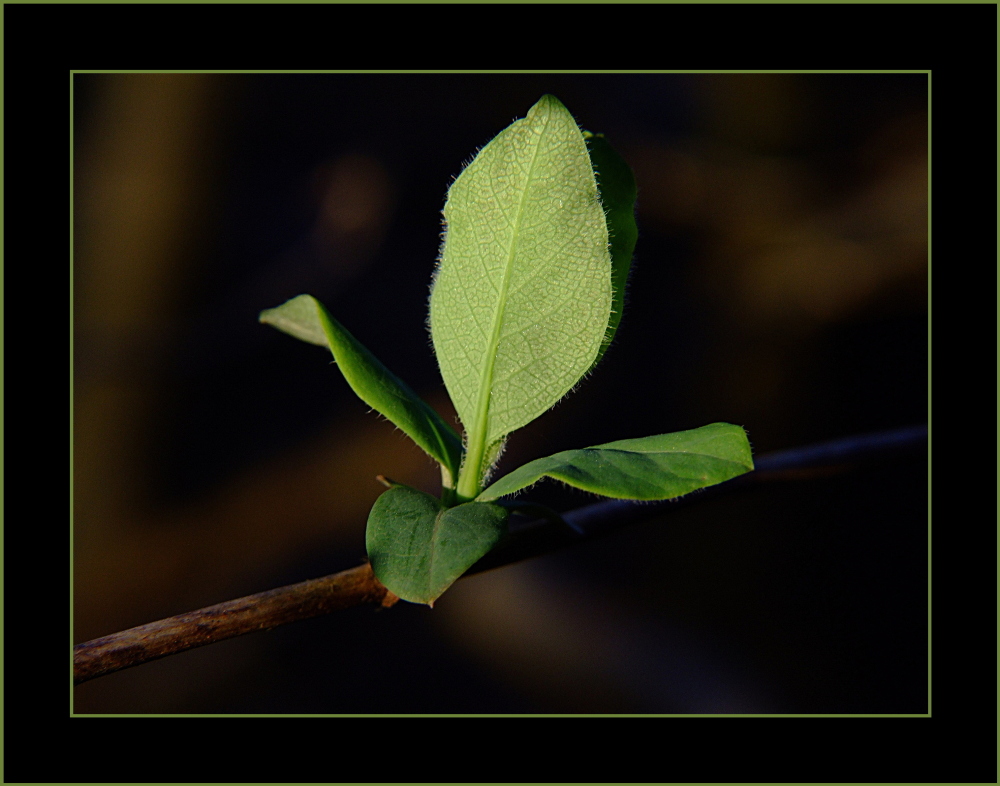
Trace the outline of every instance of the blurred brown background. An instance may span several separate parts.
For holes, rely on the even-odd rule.
[[[223,600],[352,567],[363,559],[366,512],[380,491],[376,473],[436,492],[436,465],[355,398],[325,353],[256,323],[258,312],[300,293],[312,293],[387,365],[444,412],[450,412],[424,325],[446,187],[475,151],[547,92],[557,95],[587,130],[603,132],[636,172],[640,234],[624,317],[615,344],[595,373],[558,407],[512,437],[499,471],[562,449],[728,421],[746,426],[756,452],[927,420],[927,76],[920,74],[575,75],[77,74],[75,78],[74,439],[74,638],[77,642]],[[657,517],[600,542],[460,581],[431,609],[403,603],[390,610],[357,609],[192,651],[82,685],[74,693],[77,713],[499,713],[924,712],[926,708],[926,457],[920,457],[712,501]],[[531,496],[564,510],[592,501],[585,495],[543,485]]]

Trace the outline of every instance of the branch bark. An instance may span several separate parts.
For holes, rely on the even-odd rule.
[[[295,621],[307,619],[365,603],[375,603],[384,606],[392,606],[398,599],[377,580],[367,563],[339,573],[251,595],[136,627],[76,645],[74,649],[74,680],[76,684],[169,655],[259,630],[266,630]]]
[[[378,581],[367,564],[332,575],[282,587],[153,622],[76,645],[74,649],[74,680],[76,684],[167,656],[237,636],[327,614],[337,610],[368,603],[389,607],[399,599]],[[913,427],[846,438],[755,457],[755,471],[673,501],[638,503],[626,500],[608,500],[582,507],[561,515],[564,522],[538,521],[513,529],[507,539],[470,569],[466,576],[548,553],[574,543],[598,537],[663,511],[708,499],[760,483],[795,480],[835,471],[867,461],[921,448],[927,441],[927,426]]]

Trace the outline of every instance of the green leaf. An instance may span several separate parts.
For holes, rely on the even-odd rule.
[[[598,363],[612,341],[622,316],[625,291],[638,234],[634,211],[637,194],[635,179],[630,167],[611,146],[603,135],[583,132],[597,180],[601,202],[605,210],[608,226],[612,267],[612,285],[613,297],[612,308],[604,339],[594,366]]]
[[[717,484],[753,470],[751,450],[745,431],[741,427],[725,423],[715,423],[696,429],[635,439],[622,440],[579,450],[569,450],[525,464],[492,484],[477,497],[477,501],[486,502],[517,492],[547,476],[581,489],[608,497],[642,500],[659,500],[677,497],[697,489]]]
[[[444,380],[467,433],[467,454],[458,486],[459,499],[471,499],[479,492],[487,451],[509,433],[529,423],[550,408],[573,387],[597,359],[608,326],[612,300],[608,229],[585,139],[572,116],[556,98],[546,94],[530,111],[487,144],[451,185],[445,209],[445,238],[430,303],[430,320],[433,343]]]
[[[433,496],[403,485],[395,485],[377,499],[369,515],[366,536],[367,551],[375,576],[391,591],[404,600],[430,605],[473,564],[490,551],[505,532],[508,513],[503,507],[489,503],[471,502],[448,508]]]
[[[447,423],[407,385],[394,375],[338,322],[332,317],[318,300],[308,295],[300,295],[273,309],[260,313],[260,322],[271,325],[301,340],[329,348],[349,385],[362,400],[397,426],[442,465],[446,489],[452,486],[457,476],[462,454],[461,439]]]

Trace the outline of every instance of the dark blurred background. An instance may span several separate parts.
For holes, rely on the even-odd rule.
[[[311,292],[386,364],[452,418],[430,346],[425,317],[447,186],[477,150],[548,91],[559,97],[586,130],[605,133],[637,175],[639,237],[623,323],[601,366],[565,402],[511,438],[498,473],[563,449],[728,421],[745,426],[756,452],[927,421],[927,76],[922,74],[77,74],[74,78],[75,204],[74,315],[74,636],[78,642],[180,612],[355,566],[363,560],[366,513],[381,490],[376,474],[436,492],[437,465],[355,398],[325,352],[257,324],[258,311]],[[385,611],[360,608],[207,647],[83,684],[74,692],[77,713],[921,713],[927,710],[927,458],[919,454],[846,472],[809,477],[673,510],[599,541],[460,581],[431,609],[404,603]],[[565,510],[593,499],[552,485],[534,488],[532,498]]]

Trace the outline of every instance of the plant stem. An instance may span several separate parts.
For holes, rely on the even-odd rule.
[[[295,621],[314,617],[365,603],[377,603],[383,606],[392,606],[399,599],[376,579],[368,563],[332,575],[247,596],[133,628],[74,646],[74,680],[76,684],[107,674],[201,646],[259,630],[265,630]]]
[[[470,442],[459,476],[456,492],[456,503],[463,503],[471,501],[481,492],[480,479],[482,475],[482,467],[484,451],[478,441],[476,444]]]

